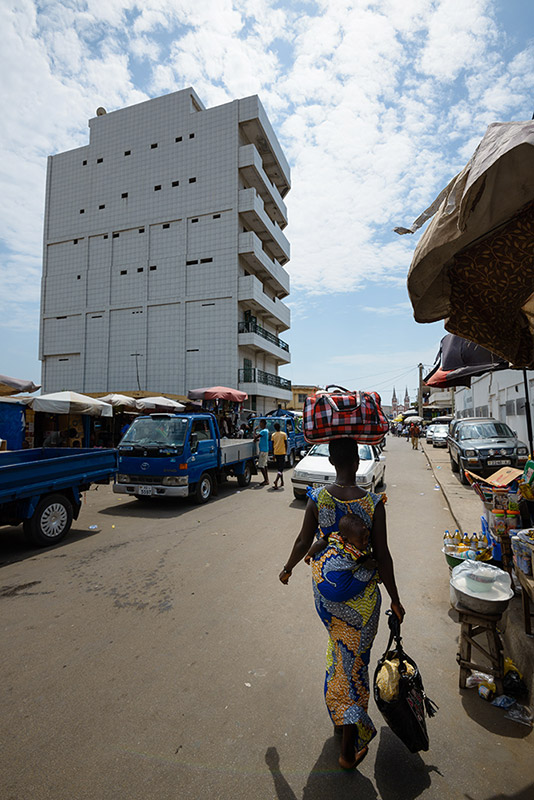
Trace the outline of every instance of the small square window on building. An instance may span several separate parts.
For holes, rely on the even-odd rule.
[[[100,206],[99,204],[99,210],[101,210],[105,209],[105,204],[101,204]]]
[[[112,235],[112,238],[119,238],[119,234],[118,232],[114,232]]]
[[[189,135],[189,139],[191,139],[195,138],[195,133],[190,133]]]
[[[104,158],[103,160],[102,156],[101,158],[97,158],[96,162],[97,164],[102,163],[103,163]]]
[[[124,156],[130,156],[131,154],[131,150],[128,150],[124,151]]]
[[[214,214],[213,217],[213,219],[219,219],[221,216],[221,214]]]
[[[163,230],[164,229],[168,229],[170,228],[170,224],[168,223],[166,223],[162,225]]]
[[[108,239],[108,235],[106,234],[104,234],[103,237],[103,239]]]
[[[198,264],[198,260],[187,260],[186,263],[187,266],[192,265],[196,265]]]
[[[189,178],[189,183],[191,184],[196,182],[196,177],[191,177],[193,178]]]
[[[179,136],[175,138],[175,142],[177,143],[182,142],[183,137],[181,136]]]
[[[83,160],[82,163],[83,166],[86,166],[88,162],[86,161],[88,160]]]
[[[161,190],[161,185],[155,185],[154,187],[154,191],[158,191]]]
[[[207,263],[211,263],[213,262],[213,258],[211,257],[207,257],[209,258],[204,258],[200,259],[200,263],[203,264]]]
[[[139,228],[138,232],[139,234],[143,234],[145,232],[145,228]]]
[[[156,149],[158,147],[158,143],[152,143],[151,145],[151,149]]]
[[[77,280],[81,280],[81,275],[77,275]]]
[[[142,273],[144,270],[144,268],[142,267],[138,268],[137,267],[137,272],[140,273]]]
[[[78,239],[74,239],[73,242],[74,245],[77,245],[78,243]]]
[[[149,270],[152,271],[153,271],[157,270],[157,266],[155,265],[151,265],[150,267],[149,265]]]
[[[85,209],[80,209],[79,213],[82,214],[86,213],[85,212]]]
[[[120,273],[120,275],[125,275],[127,274],[127,270],[121,270]]]
[[[176,187],[179,186],[179,181],[177,180],[173,181],[172,182],[172,187]]]
[[[192,220],[191,218],[191,223],[194,224],[194,223],[198,223],[198,218],[193,218]]]

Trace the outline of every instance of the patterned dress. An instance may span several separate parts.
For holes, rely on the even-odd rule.
[[[315,607],[329,634],[325,684],[325,701],[334,725],[357,724],[357,751],[366,746],[376,734],[376,730],[367,712],[369,697],[369,682],[368,667],[371,648],[377,631],[381,602],[377,569],[355,563],[361,552],[340,537],[338,532],[339,520],[347,513],[356,514],[362,519],[368,529],[372,529],[374,511],[379,502],[387,500],[385,495],[368,493],[358,500],[343,501],[335,498],[323,487],[313,489],[308,487],[308,495],[317,505],[319,526],[316,538],[328,536],[329,547],[314,556],[312,571]]]

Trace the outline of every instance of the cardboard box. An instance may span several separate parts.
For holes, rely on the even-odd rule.
[[[494,487],[505,487],[523,475],[523,470],[510,467],[503,467],[485,479],[468,470],[464,471],[478,482],[484,483]]]

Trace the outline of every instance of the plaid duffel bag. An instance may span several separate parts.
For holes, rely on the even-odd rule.
[[[380,396],[375,392],[368,392],[349,391],[341,387],[327,386],[325,391],[306,397],[303,414],[303,430],[306,441],[310,443],[327,442],[334,438],[351,437],[362,443],[379,444],[389,429],[389,423],[382,409]],[[329,392],[333,388],[336,392]]]

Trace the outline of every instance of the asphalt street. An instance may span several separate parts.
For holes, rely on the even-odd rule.
[[[386,490],[389,536],[401,598],[407,612],[403,630],[405,649],[419,664],[428,695],[441,707],[429,722],[430,751],[413,756],[390,731],[371,700],[370,713],[379,731],[359,772],[343,773],[337,766],[337,746],[323,699],[326,633],[313,608],[309,568],[299,564],[287,588],[277,580],[303,518],[304,502],[294,501],[287,474],[283,492],[252,486],[241,491],[231,479],[205,507],[183,501],[143,503],[113,494],[108,486],[91,490],[68,538],[51,550],[27,549],[19,529],[0,529],[0,595],[3,629],[1,654],[3,697],[1,717],[0,796],[3,800],[155,800],[220,798],[224,800],[377,800],[530,800],[534,795],[531,730],[504,718],[504,712],[487,704],[472,690],[459,691],[457,657],[459,627],[449,603],[448,571],[441,550],[443,531],[455,524],[423,453],[390,436],[387,448]],[[384,613],[371,658],[372,669],[387,644],[387,627]]]

